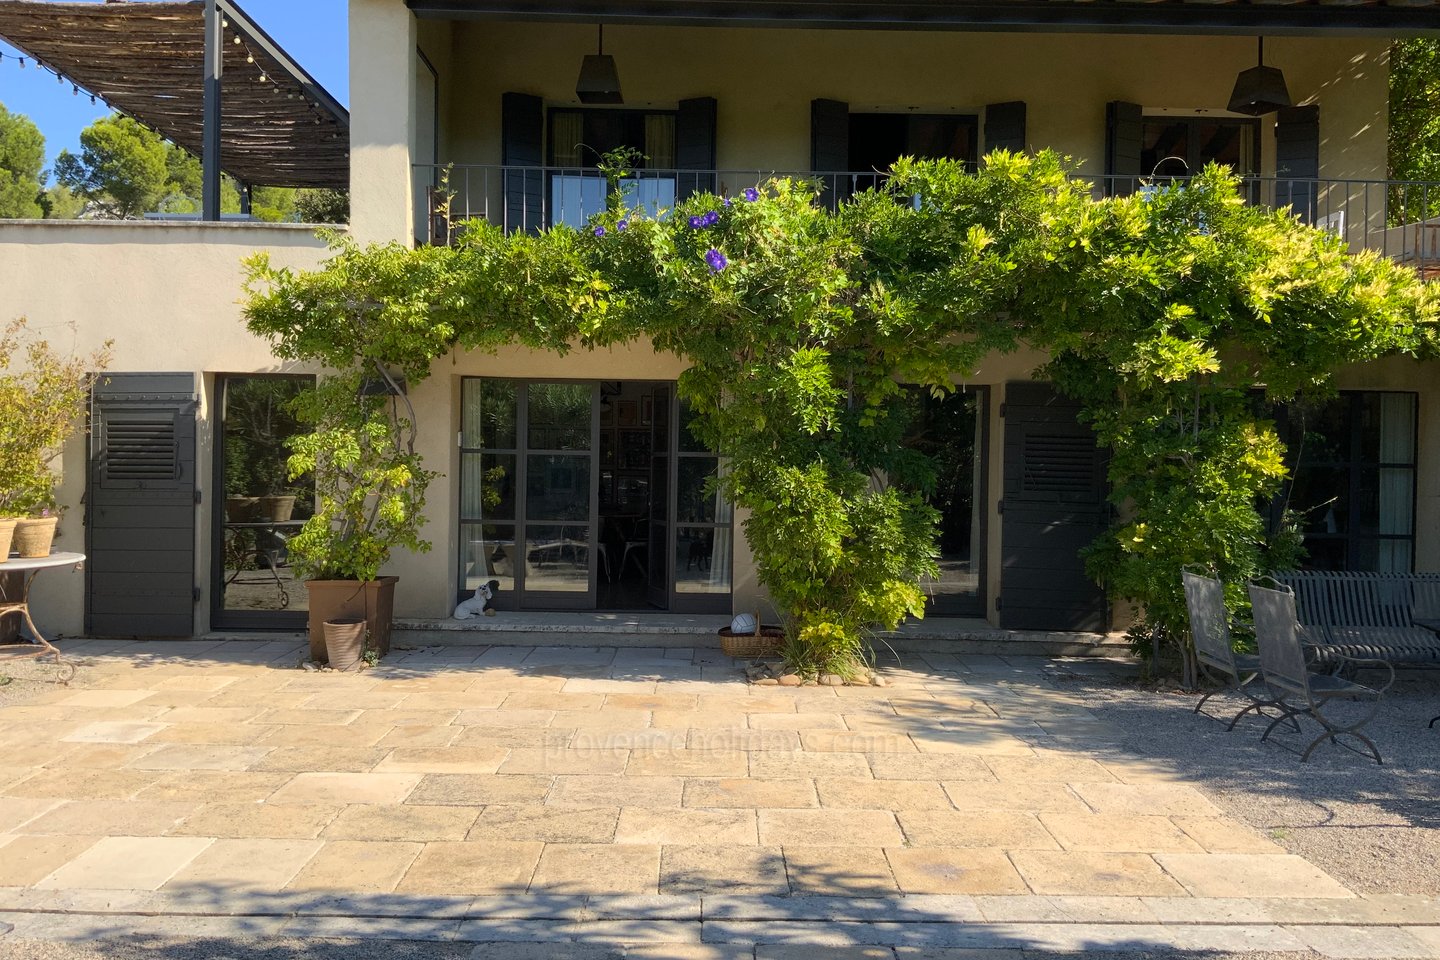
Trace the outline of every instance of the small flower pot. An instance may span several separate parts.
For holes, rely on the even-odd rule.
[[[17,522],[14,533],[14,544],[21,558],[42,558],[50,555],[59,517],[53,517],[22,519]]]
[[[287,522],[292,518],[296,497],[292,495],[274,495],[259,498],[258,511],[263,518],[273,522],[280,523]]]
[[[350,671],[356,669],[362,660],[366,635],[366,621],[362,618],[342,618],[324,621],[325,641],[329,664],[332,669],[339,671]]]
[[[259,519],[261,498],[244,496],[227,496],[225,503],[227,521],[234,523],[251,522]]]
[[[14,534],[18,520],[11,518],[0,519],[0,563],[4,563],[8,559],[12,544]]]

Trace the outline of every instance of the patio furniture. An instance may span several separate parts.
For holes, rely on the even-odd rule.
[[[1271,723],[1262,736],[1263,742],[1284,719],[1308,715],[1324,728],[1324,732],[1310,743],[1300,757],[1305,763],[1315,748],[1326,739],[1353,750],[1337,738],[1344,736],[1354,737],[1364,744],[1378,764],[1384,763],[1374,742],[1359,731],[1375,716],[1384,693],[1395,680],[1394,667],[1384,660],[1354,658],[1331,654],[1331,659],[1347,666],[1383,667],[1389,671],[1389,680],[1378,690],[1335,674],[1310,673],[1301,641],[1302,629],[1296,615],[1295,593],[1289,586],[1267,577],[1276,587],[1268,588],[1255,581],[1248,585],[1264,683],[1271,689],[1283,714]],[[1334,700],[1371,700],[1371,708],[1359,719],[1347,724],[1336,722],[1326,712]]]
[[[1275,699],[1257,696],[1249,685],[1261,675],[1260,657],[1248,654],[1236,654],[1232,648],[1228,614],[1224,602],[1224,587],[1219,580],[1184,570],[1181,574],[1197,660],[1202,674],[1223,686],[1206,693],[1195,706],[1194,713],[1200,713],[1203,706],[1211,697],[1225,689],[1230,689],[1244,696],[1251,702],[1231,719],[1226,729],[1231,731],[1243,716],[1253,710],[1264,717],[1263,707],[1280,705]]]
[[[86,558],[83,553],[59,552],[45,557],[31,558],[10,557],[0,568],[0,572],[22,574],[19,597],[0,597],[0,618],[11,614],[21,617],[31,632],[32,641],[0,645],[0,661],[38,658],[53,654],[56,664],[69,669],[62,682],[67,683],[74,672],[74,667],[63,662],[61,652],[39,632],[30,614],[29,599],[33,582],[41,571],[69,567],[76,570],[82,566]]]
[[[1302,641],[1317,664],[1337,663],[1358,658],[1379,659],[1390,663],[1440,667],[1440,573],[1405,574],[1307,571],[1279,573],[1275,579],[1291,588],[1294,594],[1298,619],[1303,626]]]

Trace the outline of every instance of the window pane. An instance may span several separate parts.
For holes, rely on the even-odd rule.
[[[591,445],[591,412],[593,388],[585,384],[569,384],[542,383],[530,385],[528,393],[528,447],[537,450],[589,450]]]
[[[1343,468],[1311,467],[1298,472],[1292,488],[1291,507],[1302,516],[1301,528],[1307,534],[1337,535],[1348,532],[1348,493],[1349,471]]]
[[[679,526],[676,531],[675,588],[678,593],[729,593],[731,589],[732,565],[732,531],[728,528],[707,528]]]
[[[514,449],[516,445],[517,388],[514,381],[470,378],[464,381],[462,387],[462,446],[471,449]]]
[[[681,452],[710,452],[707,446],[698,439],[691,431],[691,425],[696,418],[688,402],[680,400],[680,417],[679,448]]]
[[[462,471],[461,504],[462,517],[468,519],[515,520],[515,495],[516,457],[512,454],[489,454],[467,453],[463,455]]]
[[[526,519],[531,520],[588,520],[590,513],[590,476],[591,464],[589,456],[533,455],[527,458],[527,490]]]
[[[543,526],[527,526],[525,587],[527,592],[584,592],[589,590],[589,525]]]
[[[1183,120],[1168,122],[1164,120],[1154,119],[1144,121],[1141,160],[1141,173],[1149,177],[1153,170],[1155,175],[1168,177],[1193,175],[1196,171],[1189,169],[1189,123]]]
[[[515,527],[510,525],[484,525],[476,523],[463,523],[461,527],[460,559],[462,584],[466,593],[470,594],[483,583],[493,580],[500,580],[500,590],[514,590],[515,554]]]
[[[678,460],[677,521],[693,523],[729,522],[731,513],[729,505],[718,493],[707,493],[707,487],[711,479],[717,476],[719,468],[719,458],[687,456]]]

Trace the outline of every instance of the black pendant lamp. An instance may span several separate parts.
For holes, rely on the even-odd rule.
[[[617,68],[613,57],[603,53],[603,24],[598,26],[598,53],[584,57],[576,88],[577,97],[582,104],[623,104]]]
[[[1254,116],[1259,116],[1293,105],[1281,69],[1265,66],[1263,62],[1263,37],[1259,37],[1258,66],[1242,71],[1238,76],[1228,106],[1229,111]]]

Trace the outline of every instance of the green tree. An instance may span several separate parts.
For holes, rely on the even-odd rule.
[[[170,190],[169,147],[160,136],[129,117],[114,115],[99,119],[80,134],[81,152],[78,156],[62,150],[55,163],[55,175],[58,182],[82,197],[93,210],[109,217],[125,219],[138,217],[157,208]]]
[[[40,203],[46,219],[63,220],[72,220],[79,219],[86,213],[86,202],[63,185],[56,184],[44,191],[40,199]]]
[[[1388,146],[1390,178],[1394,179],[1440,181],[1440,41],[1431,37],[1397,40],[1391,47],[1390,62],[1389,123]]]
[[[296,218],[299,222],[317,224],[344,224],[350,221],[349,198],[347,191],[326,189],[302,189],[296,192],[295,209]]]
[[[42,192],[44,153],[44,139],[38,127],[27,116],[11,113],[0,103],[0,218],[15,219],[37,219],[43,216],[40,198]]]

